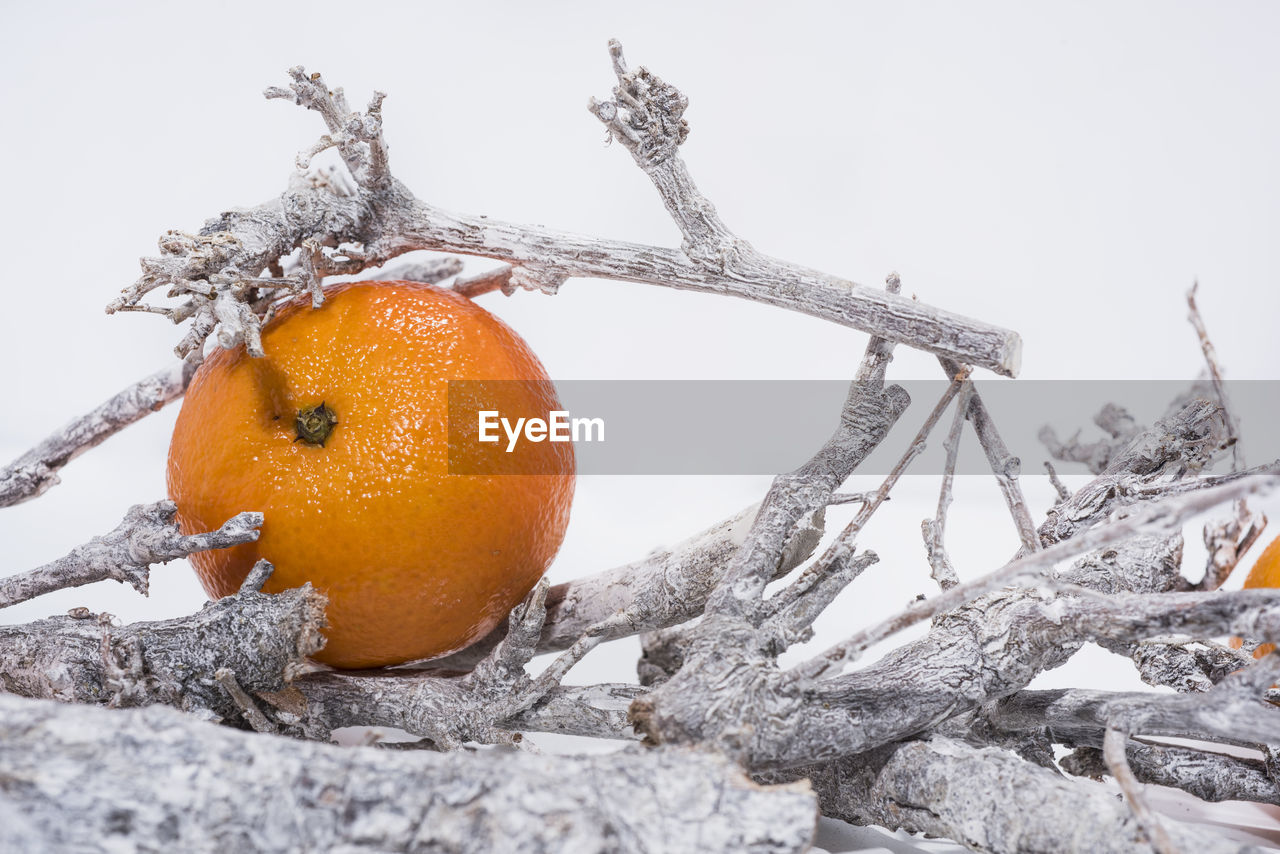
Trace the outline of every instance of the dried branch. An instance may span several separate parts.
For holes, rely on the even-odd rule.
[[[457,679],[412,678],[398,682],[399,692],[386,690],[395,683],[318,677],[298,686],[305,700],[304,731],[328,730],[345,725],[366,725],[378,713],[369,710],[391,708],[396,727],[425,736],[441,749],[455,749],[467,742],[510,743],[511,737],[502,724],[537,706],[557,686],[567,671],[607,635],[611,622],[625,622],[621,614],[591,629],[537,677],[529,678],[524,668],[534,655],[546,615],[545,605],[549,586],[544,578],[510,615],[508,634],[471,673]],[[302,716],[297,708],[289,711]]]
[[[1042,428],[1038,436],[1054,459],[1067,462],[1076,462],[1085,464],[1091,473],[1097,475],[1106,470],[1113,456],[1128,446],[1136,435],[1143,430],[1125,409],[1114,404],[1107,404],[1094,418],[1095,424],[1107,433],[1109,437],[1089,444],[1081,444],[1078,433],[1065,442],[1059,440],[1055,431],[1049,425]]]
[[[625,709],[641,692],[636,686],[621,684],[599,685],[581,688],[551,686],[546,692],[525,689],[515,698],[528,708],[513,709],[498,685],[469,682],[466,677],[399,671],[375,671],[367,673],[322,672],[305,675],[284,690],[263,694],[272,716],[283,726],[312,739],[327,740],[335,729],[346,727],[392,727],[429,740],[436,750],[453,750],[466,743],[510,744],[518,741],[520,732],[543,732],[630,741],[633,737]],[[486,706],[503,700],[503,706]]]
[[[1011,854],[1044,851],[1067,851],[1122,854],[1152,850],[1128,808],[1108,790],[1092,782],[1066,779],[1056,772],[1025,761],[1012,752],[994,747],[977,747],[955,739],[937,736],[890,746],[837,762],[761,777],[769,782],[809,777],[825,815],[858,824],[878,824],[889,828],[951,838],[977,851]],[[1239,846],[1204,828],[1169,824],[1171,837],[1187,852],[1236,852]]]
[[[1109,515],[1113,511],[1143,498],[1139,488],[1169,474],[1180,476],[1187,471],[1201,469],[1222,447],[1222,409],[1217,404],[1197,398],[1175,413],[1162,419],[1152,428],[1136,435],[1119,451],[1113,455],[1102,473],[1075,493],[1070,499],[1052,509],[1039,530],[1040,539],[1046,546],[1066,539]]]
[[[1205,801],[1214,802],[1237,800],[1280,805],[1280,789],[1267,773],[1265,763],[1259,759],[1240,758],[1181,747],[1130,740],[1126,747],[1126,759],[1136,779],[1140,782],[1179,788]],[[1099,778],[1110,772],[1100,749],[1093,747],[1080,747],[1061,761],[1062,768],[1073,775]]]
[[[1246,501],[1239,501],[1233,504],[1231,516],[1224,521],[1207,521],[1203,528],[1203,539],[1207,554],[1205,571],[1200,581],[1193,586],[1195,590],[1216,590],[1223,584],[1247,552],[1261,535],[1267,524],[1267,518],[1264,514],[1250,510]]]
[[[793,670],[794,677],[800,679],[817,679],[855,659],[869,646],[919,622],[1004,586],[1035,579],[1054,564],[1110,545],[1140,534],[1176,530],[1186,519],[1238,496],[1274,486],[1280,477],[1269,475],[1172,497],[1131,516],[1092,528],[1040,551],[1024,556],[985,576],[956,586],[936,597],[916,603],[898,614],[865,629]]]
[[[144,596],[148,594],[150,566],[201,551],[225,548],[257,540],[263,519],[262,513],[246,512],[238,514],[215,531],[188,536],[182,534],[176,522],[177,507],[172,501],[165,500],[147,505],[135,505],[129,509],[119,526],[108,534],[94,538],[61,558],[38,568],[0,579],[0,609],[55,590],[80,586],[107,579],[129,584]]]
[[[758,610],[764,587],[774,576],[792,530],[805,516],[825,507],[832,494],[881,441],[911,401],[905,390],[896,385],[884,387],[884,341],[874,337],[868,344],[858,377],[851,384],[835,433],[811,459],[795,471],[775,478],[747,537],[720,584],[709,598],[706,610],[745,618]]]
[[[265,716],[252,698],[239,683],[232,671],[227,668],[219,668],[214,675],[215,680],[220,684],[238,708],[242,716],[256,732],[273,733],[278,730],[273,723]]]
[[[1252,747],[1280,741],[1280,710],[1264,701],[1262,690],[1250,697],[1219,687],[1210,692],[1193,694],[1154,694],[1146,692],[1113,692],[1083,689],[1023,690],[1001,699],[986,710],[990,720],[1000,728],[1011,731],[1049,727],[1057,740],[1071,744],[1098,745],[1111,722],[1122,722],[1129,731],[1142,736],[1182,738]]]
[[[286,89],[271,86],[264,93],[268,99],[285,99],[320,113],[330,133],[297,159],[298,169],[307,169],[311,157],[330,147],[337,149],[351,174],[361,187],[372,190],[387,188],[392,181],[381,125],[381,105],[386,93],[375,92],[364,114],[349,110],[341,89],[330,91],[319,73],[308,75],[301,66],[296,66],[288,70],[294,82]]]
[[[1195,282],[1187,294],[1189,318],[1198,336],[1215,395],[1223,411],[1223,416],[1226,426],[1226,443],[1230,446],[1232,455],[1232,471],[1238,471],[1246,466],[1240,442],[1239,428],[1231,407],[1214,346],[1211,341],[1196,302],[1196,296],[1199,282]]]
[[[189,300],[177,309],[162,310],[175,319],[193,319],[193,330],[179,348],[183,354],[198,354],[203,340],[217,328],[219,346],[254,345],[260,327],[258,298],[265,289],[282,296],[309,291],[321,274],[354,273],[416,249],[489,257],[512,265],[507,285],[554,292],[568,277],[626,280],[729,295],[800,311],[1003,374],[1018,372],[1021,342],[1015,333],[762,255],[724,231],[709,202],[697,192],[674,148],[681,139],[682,96],[642,70],[630,75],[622,65],[620,49],[611,46],[621,83],[616,101],[593,104],[593,111],[632,146],[686,236],[685,251],[592,238],[480,217],[451,214],[420,201],[387,173],[378,97],[365,113],[347,111],[345,101],[295,67],[291,89],[268,89],[268,97],[284,97],[322,113],[330,132],[311,151],[336,146],[357,179],[353,188],[314,178],[297,180],[279,199],[208,221],[196,236],[172,232],[161,242],[162,256],[143,260],[143,275],[108,310],[140,310],[142,297],[161,286]],[[282,258],[303,246],[312,271],[303,277],[263,279],[263,271],[280,268]]]
[[[0,507],[10,506],[40,495],[59,482],[58,470],[80,454],[105,440],[120,430],[181,396],[194,371],[194,365],[184,364],[164,369],[126,388],[91,411],[69,423],[0,471]]]
[[[9,693],[68,702],[124,706],[162,704],[230,721],[239,721],[242,710],[217,679],[218,672],[225,668],[247,692],[279,691],[308,667],[305,658],[320,649],[325,599],[308,585],[268,596],[255,589],[267,577],[260,571],[252,575],[238,595],[211,602],[193,616],[113,627],[110,615],[84,615],[90,618],[54,617],[22,625],[0,626],[0,685]]]
[[[735,632],[708,662],[699,662],[717,679],[750,677],[738,691],[749,700],[736,701],[715,691],[709,697],[689,670],[695,650],[681,652],[682,670],[633,706],[632,713],[650,740],[662,742],[739,736],[733,747],[753,769],[785,767],[863,751],[916,734],[986,701],[1022,690],[1039,672],[1064,663],[1085,640],[1130,642],[1177,633],[1217,635],[1235,632],[1276,632],[1279,600],[1275,591],[1245,591],[1254,597],[1218,594],[1143,595],[1102,599],[1095,595],[1062,597],[1037,589],[992,590],[1006,585],[1017,572],[987,588],[985,597],[959,608],[965,590],[989,586],[977,581],[962,585],[901,614],[918,619],[943,613],[925,639],[893,651],[874,666],[837,679],[812,683],[803,666],[780,675],[768,667],[750,670],[752,637],[721,622],[709,623],[708,632]],[[1132,517],[1093,529],[1076,538],[1020,559],[1016,564],[1050,566],[1067,556],[1066,547],[1090,551],[1103,540],[1122,542],[1133,536]],[[1187,517],[1235,497],[1238,486],[1207,496],[1203,493],[1165,501],[1166,527],[1176,527]],[[1129,560],[1119,560],[1112,568],[1142,593],[1172,588],[1173,577],[1128,572]],[[1254,742],[1267,740],[1275,722],[1256,709],[1236,733],[1218,732],[1214,738],[1233,738],[1246,731]],[[892,619],[856,639],[864,641],[910,623]],[[1087,580],[1084,568],[1074,578]]]
[[[966,384],[959,397],[954,417],[944,444],[946,455],[937,511],[933,520],[923,520],[921,527],[933,578],[943,590],[949,589],[960,582],[944,546],[944,537],[947,511],[952,501],[952,489],[960,442],[972,391],[972,384]]]
[[[825,555],[816,574],[805,572],[777,602],[763,602],[764,588],[781,561],[789,533],[805,515],[823,507],[858,464],[879,443],[910,400],[899,386],[884,387],[884,378],[894,345],[874,335],[866,348],[834,434],[810,460],[794,472],[775,478],[749,534],[722,581],[709,598],[704,619],[671,633],[670,644],[662,632],[644,638],[646,657],[640,667],[645,684],[663,683],[631,705],[631,715],[639,730],[653,741],[712,744],[737,755],[748,749],[752,717],[770,712],[759,706],[788,701],[770,694],[776,674],[776,655],[789,643],[804,637],[814,614],[798,601],[807,594],[828,602],[871,561],[854,559],[851,542],[842,555]],[[895,275],[886,283],[891,291],[901,286]],[[669,659],[665,652],[679,651]]]
[[[1149,640],[1138,644],[1104,645],[1108,649],[1131,657],[1143,681],[1151,685],[1171,687],[1180,692],[1205,692],[1232,672],[1253,663],[1252,651],[1237,650],[1211,640],[1195,638]]]
[[[114,712],[39,702],[0,695],[0,765],[11,782],[0,802],[0,848],[7,850],[97,850],[115,843],[150,850],[294,851],[298,850],[512,852],[679,849],[695,838],[707,850],[781,852],[808,850],[814,830],[815,803],[807,784],[761,788],[715,755],[681,750],[635,751],[576,758],[489,751],[446,753],[339,747],[214,727],[162,707]]]
[[[752,522],[760,512],[758,503],[668,549],[656,551],[633,563],[551,587],[546,600],[547,615],[537,647],[538,654],[566,650],[592,627],[621,612],[628,614],[629,624],[613,624],[603,639],[608,640],[683,623],[701,614],[707,600],[748,535]],[[823,533],[824,520],[821,508],[800,521],[789,534],[776,575],[788,573],[810,556]],[[507,632],[505,621],[485,638],[462,651],[431,662],[429,667],[467,671],[489,653]]]
[[[967,405],[966,414],[980,442],[1012,518],[1024,551],[1037,551],[1040,547],[1040,542],[1024,496],[1018,481],[1021,463],[1019,458],[1011,454],[999,433],[980,395],[975,389],[970,395]],[[955,377],[961,368],[956,362],[941,357],[940,362],[949,377]]]
[[[1051,484],[1057,493],[1059,502],[1063,502],[1069,499],[1072,494],[1061,480],[1055,468],[1052,463],[1046,460],[1044,465]]]
[[[1111,776],[1116,780],[1146,839],[1157,854],[1178,854],[1178,850],[1163,825],[1147,803],[1139,783],[1130,769],[1126,757],[1127,734],[1122,730],[1114,727],[1108,727],[1104,736],[1103,757]]]
[[[501,266],[485,272],[466,277],[460,277],[454,282],[452,289],[463,295],[472,299],[491,292],[499,290],[509,296],[515,292],[517,288],[511,282],[514,268],[508,265]]]
[[[409,281],[427,284],[435,284],[460,274],[463,268],[463,262],[459,259],[450,257],[411,261],[402,261],[388,265],[378,273],[380,279],[392,281]]]
[[[880,560],[874,552],[868,551],[856,556],[851,553],[831,563],[815,563],[804,571],[796,581],[765,602],[766,608],[770,615],[760,624],[762,634],[776,639],[771,646],[778,654],[795,644],[804,642],[812,638],[812,624],[840,593],[868,567]]]
[[[586,690],[558,689],[563,674],[615,627],[609,620],[593,628],[536,679],[523,670],[534,654],[545,614],[546,583],[541,584],[511,617],[520,630],[504,639],[472,673],[462,677],[401,671],[364,673],[312,672],[319,667],[303,660],[321,647],[324,598],[308,586],[267,597],[259,592],[271,569],[263,560],[248,577],[239,595],[212,602],[194,616],[113,628],[109,615],[53,618],[24,625],[0,627],[0,685],[13,694],[72,702],[123,705],[166,704],[236,723],[243,720],[259,731],[279,731],[316,739],[328,739],[333,730],[347,726],[393,726],[427,738],[440,749],[453,749],[466,742],[511,743],[514,730],[525,729],[612,738],[629,738],[624,710],[637,691],[629,686],[599,686]],[[269,705],[261,708],[250,694],[259,694]]]
[[[968,385],[968,372],[966,368],[956,375],[927,417],[905,452],[895,464],[877,490],[863,503],[858,512],[836,538],[817,562],[819,567],[832,566],[849,559],[852,555],[855,539],[870,518],[888,498],[891,491],[911,463],[926,448],[926,440],[955,396]]]
[[[727,612],[712,611],[698,624],[646,643],[646,664],[651,680],[655,666],[672,675],[632,706],[632,716],[649,740],[660,743],[714,743],[740,757],[752,768],[781,767],[857,752],[917,733],[977,703],[1021,689],[1040,671],[1064,662],[1085,639],[1100,635],[1096,621],[1061,621],[1054,596],[1025,590],[995,595],[995,589],[1041,573],[1061,561],[1147,533],[1176,530],[1186,518],[1276,479],[1272,477],[1220,486],[1215,482],[1150,486],[1143,497],[1170,496],[1145,513],[1092,529],[1041,552],[1031,553],[998,572],[930,599],[857,635],[820,658],[780,675],[770,665],[778,644]],[[985,593],[985,598],[962,609],[967,616],[942,618],[926,649],[912,645],[886,657],[887,668],[814,685],[812,681],[869,645],[921,619],[943,613]],[[1114,479],[1170,470],[1177,476],[1205,455],[1203,434],[1193,431],[1139,442],[1114,460]],[[1102,622],[1109,624],[1116,614],[1111,611]],[[1167,634],[1168,626],[1152,630]]]
[[[1204,540],[1208,554],[1205,574],[1196,589],[1210,590],[1219,588],[1261,533],[1266,524],[1266,516],[1250,511],[1246,502],[1240,501],[1235,505],[1233,517],[1225,522],[1205,523]],[[1239,434],[1239,426],[1229,399],[1214,346],[1211,341],[1196,302],[1198,281],[1187,294],[1189,317],[1199,339],[1214,393],[1222,409],[1232,456],[1232,472],[1245,469],[1245,460]]]
[[[836,679],[794,687],[785,723],[776,723],[763,716],[757,720],[748,758],[752,768],[780,768],[863,751],[925,732],[944,720],[1024,689],[1039,672],[1064,664],[1085,641],[1122,640],[1129,642],[1176,633],[1226,634],[1233,625],[1250,626],[1268,636],[1280,631],[1280,594],[1273,591],[1243,591],[1261,596],[1237,597],[1233,594],[1188,594],[1100,596],[1055,596],[1045,591],[1016,589],[997,592],[940,617],[924,638],[893,651],[871,666]],[[1280,736],[1280,710],[1258,706],[1229,726],[1215,728],[1209,715],[1194,736],[1219,741],[1267,743]],[[1002,729],[1030,729],[1037,718],[1029,716],[1026,725]],[[1149,734],[1186,735],[1177,733],[1132,729]]]
[[[0,845],[73,847],[111,835],[123,809],[131,843],[161,847],[267,848],[316,847],[507,849],[520,848],[666,847],[686,843],[695,824],[700,845],[796,851],[812,836],[813,802],[807,791],[754,789],[717,759],[668,746],[716,748],[756,772],[809,767],[829,814],[951,836],[981,850],[1115,850],[1223,847],[1200,832],[1154,822],[1136,787],[1163,757],[1165,778],[1191,791],[1255,792],[1259,768],[1196,752],[1156,755],[1129,734],[1165,734],[1262,747],[1280,743],[1280,710],[1263,699],[1280,673],[1280,655],[1233,673],[1243,657],[1205,639],[1230,633],[1280,641],[1280,592],[1178,593],[1184,520],[1279,480],[1280,462],[1218,478],[1190,478],[1237,438],[1211,348],[1189,298],[1220,404],[1190,399],[1145,432],[1118,406],[1096,417],[1109,439],[1088,446],[1049,438],[1055,456],[1086,461],[1099,477],[1062,501],[1036,531],[1010,454],[968,375],[971,365],[1016,374],[1021,343],[1014,333],[902,298],[896,274],[884,293],[762,254],[729,229],[694,183],[681,155],[688,98],[644,68],[629,71],[617,41],[609,45],[618,86],[591,110],[650,178],[684,239],[679,250],[603,240],[445,212],[416,199],[390,172],[378,93],[361,113],[318,75],[291,68],[292,86],[266,92],[320,113],[328,132],[299,156],[300,169],[318,152],[335,147],[349,171],[319,170],[295,178],[280,199],[210,220],[197,235],[169,232],[135,284],[108,309],[149,311],[191,323],[178,349],[185,365],[137,385],[37,448],[0,475],[0,505],[41,493],[70,457],[182,392],[209,339],[261,356],[261,328],[285,300],[308,296],[319,306],[326,276],[357,274],[419,248],[494,258],[506,265],[453,283],[464,296],[523,288],[553,293],[570,277],[606,278],[732,295],[819,316],[872,334],[833,436],[803,467],[775,479],[762,504],[660,555],[554,589],[541,583],[500,629],[470,650],[424,666],[366,673],[320,671],[304,657],[319,648],[324,599],[308,587],[271,597],[259,593],[270,566],[257,566],[241,592],[183,619],[115,628],[108,614],[0,628],[0,684],[13,693],[108,705],[169,704],[254,730],[324,740],[340,726],[395,726],[452,755],[335,749],[271,736],[213,730],[161,710],[122,714],[108,727],[99,710],[57,709],[0,697],[0,728],[20,735],[0,745],[5,776],[33,783],[0,807]],[[936,518],[922,527],[940,592],[787,672],[777,668],[778,654],[810,636],[813,621],[877,556],[852,544],[926,440],[952,398],[960,392]],[[909,405],[905,391],[884,381],[896,342],[937,354],[953,381],[902,459],[827,551],[770,599],[764,588],[813,552],[838,489]],[[942,544],[963,420],[972,423],[1021,537],[1019,558],[983,578],[960,585]],[[110,576],[145,588],[147,563],[256,535],[239,516],[215,536],[181,538],[164,503],[60,561],[10,582],[28,594]],[[1087,640],[1132,657],[1146,680],[1197,692],[1178,696],[1026,691],[1035,675],[1065,661]],[[629,721],[662,750],[573,760],[459,750],[470,743],[517,745],[524,729],[623,739]],[[642,671],[652,690],[622,685],[561,688],[563,675],[599,642],[650,629]],[[1199,589],[1216,588],[1266,524],[1238,501],[1233,519],[1205,530],[1211,562]],[[1138,821],[1096,785],[1051,775],[1053,741],[1096,749],[1132,802]],[[873,643],[932,616],[928,635],[856,673],[828,678]],[[281,831],[260,808],[274,791],[291,791],[304,830]],[[384,269],[387,276],[438,282],[462,269],[454,258]],[[57,821],[69,799],[51,791],[69,757],[83,757],[72,805],[88,822]],[[159,789],[147,764],[217,768],[220,773]],[[205,821],[207,802],[235,804],[240,823]],[[537,651],[564,651],[537,677],[525,670]],[[142,302],[160,287],[183,302],[167,308]],[[425,784],[430,799],[393,784],[408,775]],[[140,730],[164,747],[139,758]],[[1146,509],[1106,521],[1139,501]],[[1233,789],[1220,778],[1241,771]]]

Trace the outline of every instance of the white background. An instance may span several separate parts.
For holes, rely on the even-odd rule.
[[[260,203],[282,190],[296,154],[322,132],[318,116],[259,94],[296,63],[321,72],[356,104],[380,87],[394,172],[424,199],[451,209],[641,242],[675,245],[679,239],[650,184],[586,109],[587,96],[607,97],[613,84],[605,41],[620,37],[632,64],[645,64],[690,96],[687,164],[729,225],[764,251],[873,285],[894,269],[923,301],[1019,330],[1025,341],[1023,378],[1193,379],[1202,365],[1183,295],[1198,277],[1203,312],[1231,378],[1278,379],[1280,177],[1278,104],[1280,8],[1266,3],[1076,3],[1052,9],[1025,3],[635,4],[359,4],[259,4],[10,4],[0,36],[5,204],[0,205],[6,280],[0,324],[0,459],[13,459],[71,417],[168,362],[181,332],[154,315],[105,316],[101,308],[138,274],[137,262],[170,227],[191,231],[224,208]],[[554,298],[525,293],[482,301],[528,339],[554,378],[847,378],[866,336],[810,318],[725,298],[631,284],[573,280]],[[163,497],[165,452],[177,406],[148,418],[64,469],[64,483],[38,501],[0,511],[6,572],[34,567],[115,526],[128,505]],[[557,581],[624,562],[706,526],[760,497],[768,478],[580,478],[571,529],[551,576]],[[907,478],[861,539],[883,558],[821,622],[817,649],[930,588],[918,527],[936,499],[936,478]],[[149,601],[113,583],[59,593],[6,611],[0,621],[23,621],[82,604],[131,620],[175,616],[198,608],[204,594],[178,561],[156,572]],[[1002,564],[1017,543],[989,478],[960,481],[948,541],[961,575],[969,578]],[[1036,685],[1139,686],[1130,666],[1089,650]],[[574,682],[631,679],[634,643],[602,648],[571,675]],[[1053,499],[1037,460],[1024,460],[1024,485],[1038,515]],[[934,358],[899,350],[894,377],[935,378]],[[1188,528],[1188,575],[1202,566],[1198,529]],[[913,429],[932,402],[917,400],[901,429]],[[1274,424],[1242,424],[1244,440]],[[1280,519],[1280,499],[1258,502]]]

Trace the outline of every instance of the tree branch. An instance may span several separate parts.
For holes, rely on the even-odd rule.
[[[538,654],[566,650],[592,627],[617,613],[625,611],[631,623],[613,624],[604,639],[609,640],[682,623],[701,614],[708,598],[749,533],[761,505],[756,504],[668,549],[657,551],[633,563],[550,587],[546,604],[547,616],[537,647]],[[786,542],[776,575],[786,574],[810,556],[822,535],[824,521],[821,507],[793,527]],[[485,638],[462,651],[420,666],[457,670],[470,670],[497,645],[508,629],[505,621]]]
[[[765,586],[774,575],[791,532],[804,516],[824,507],[834,492],[878,445],[911,401],[900,385],[884,386],[884,370],[888,362],[883,339],[872,338],[866,349],[858,376],[851,384],[835,433],[809,461],[793,472],[774,478],[746,541],[738,551],[725,576],[708,601],[706,610],[745,618],[758,608]]]
[[[97,850],[116,841],[143,849],[289,852],[298,850],[512,852],[676,849],[695,839],[708,850],[799,852],[808,849],[814,832],[815,804],[807,785],[760,787],[723,759],[689,750],[635,751],[577,758],[486,751],[449,753],[346,748],[214,727],[162,707],[114,712],[0,696],[0,765],[10,783],[0,804],[0,848],[7,850]]]
[[[193,364],[181,364],[164,369],[129,386],[86,414],[68,423],[38,445],[0,471],[0,507],[10,506],[40,495],[59,482],[58,471],[78,455],[102,442],[120,430],[181,396],[195,369]]]
[[[974,389],[969,396],[965,412],[980,442],[1017,530],[1024,551],[1036,551],[1041,547],[1019,480],[1021,460],[1012,455],[1000,435],[980,394]],[[940,363],[949,377],[955,377],[962,366],[952,360],[940,358]]]
[[[1098,526],[1040,551],[1024,556],[985,576],[956,586],[933,598],[916,603],[903,611],[861,631],[793,670],[794,678],[816,679],[855,659],[869,646],[908,627],[1001,587],[1036,578],[1054,564],[1141,534],[1175,530],[1187,519],[1230,499],[1276,485],[1280,477],[1269,475],[1173,497],[1154,504],[1141,513]]]
[[[960,394],[951,426],[944,444],[946,456],[937,510],[934,519],[922,520],[922,533],[931,569],[931,575],[942,590],[950,589],[960,582],[945,548],[944,537],[947,511],[952,501],[952,489],[960,442],[973,386],[967,382]]]
[[[150,564],[165,562],[200,551],[225,548],[257,540],[263,519],[262,513],[245,512],[238,514],[215,531],[188,536],[182,534],[175,520],[177,509],[172,501],[165,500],[148,505],[136,505],[130,508],[122,522],[111,533],[94,538],[62,558],[35,569],[0,579],[0,609],[55,590],[81,586],[107,579],[128,583],[144,596],[148,594]]]
[[[1214,802],[1237,800],[1280,805],[1280,789],[1269,776],[1262,760],[1233,757],[1180,747],[1130,740],[1126,747],[1127,761],[1137,780],[1145,783],[1179,788],[1205,801]],[[1061,761],[1062,768],[1072,775],[1098,778],[1109,772],[1100,749],[1093,747],[1080,747]]]
[[[767,780],[787,780],[803,775],[812,780],[823,814],[857,824],[877,824],[893,829],[951,838],[977,851],[1010,854],[1047,851],[1074,851],[1095,854],[1127,854],[1152,850],[1128,808],[1106,789],[1089,781],[1072,780],[1019,758],[1012,752],[994,747],[978,747],[953,739],[937,736],[883,748],[833,763],[762,777]],[[1187,852],[1236,852],[1239,847],[1206,829],[1170,824],[1170,834]]]
[[[262,279],[262,271],[280,267],[281,259],[310,240],[317,274],[354,272],[416,249],[489,257],[512,265],[509,284],[553,293],[569,277],[625,280],[735,296],[806,313],[1006,375],[1017,374],[1022,344],[1016,333],[756,253],[724,232],[709,203],[697,191],[670,146],[672,121],[678,126],[679,95],[642,70],[631,78],[646,81],[646,91],[593,107],[598,116],[629,114],[631,124],[609,121],[610,128],[641,147],[666,204],[688,236],[685,251],[593,238],[479,217],[452,214],[415,199],[408,189],[383,172],[381,121],[374,103],[366,113],[343,113],[344,103],[328,95],[322,84],[295,67],[292,90],[268,89],[268,97],[286,97],[322,113],[331,132],[320,146],[336,145],[356,177],[354,189],[313,178],[297,180],[281,199],[208,221],[196,236],[171,232],[162,243],[162,257],[143,260],[143,276],[109,307],[110,311],[137,309],[146,293],[163,286],[190,299],[180,309],[166,310],[175,320],[193,318],[193,331],[180,347],[181,354],[198,353],[205,337],[219,327],[218,342],[224,348],[257,341],[259,305],[254,302],[263,290],[286,296],[309,290],[308,282],[297,278]],[[644,123],[648,142],[640,146],[636,122]],[[743,250],[730,259],[721,249],[727,244]],[[235,305],[256,305],[247,315]],[[669,152],[660,162],[655,159],[660,148]]]
[[[252,584],[266,579],[258,572],[239,594],[211,602],[193,616],[113,627],[110,614],[54,617],[21,625],[0,626],[0,685],[9,693],[68,702],[125,706],[163,704],[232,722],[241,720],[241,709],[216,678],[224,667],[247,692],[279,691],[308,667],[305,658],[321,648],[325,598],[308,585],[268,596],[257,591]]]
[[[1147,484],[1170,472],[1178,476],[1187,471],[1202,468],[1222,447],[1222,411],[1220,405],[1197,398],[1173,414],[1162,419],[1152,428],[1135,435],[1123,449],[1112,456],[1103,472],[1066,501],[1053,508],[1039,530],[1040,539],[1046,546],[1067,539],[1105,517],[1115,509],[1142,499],[1135,487]]]

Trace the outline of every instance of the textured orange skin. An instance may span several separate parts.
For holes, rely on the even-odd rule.
[[[1275,588],[1280,587],[1280,536],[1268,545],[1252,568],[1243,585],[1244,589],[1257,588]],[[1261,658],[1275,649],[1275,644],[1261,644],[1254,652],[1254,658]],[[1238,638],[1233,638],[1230,643],[1238,649],[1241,644]]]
[[[547,379],[545,371],[523,340],[498,319],[457,293],[410,282],[361,282],[329,288],[321,309],[300,301],[283,309],[262,335],[265,358],[250,358],[242,348],[214,351],[190,383],[174,432],[168,462],[168,487],[183,533],[211,530],[242,510],[265,513],[260,539],[234,548],[196,553],[190,559],[207,593],[215,599],[234,593],[259,557],[276,565],[265,591],[276,592],[310,582],[328,596],[326,645],[316,658],[338,668],[363,668],[438,656],[461,648],[487,634],[534,586],[560,546],[568,520],[574,482],[572,444],[542,442],[521,451],[546,474],[494,476],[448,475],[447,381],[451,379]],[[339,422],[323,447],[295,441],[295,411],[323,401],[336,412]],[[517,405],[544,410],[559,408],[548,385],[519,385]]]

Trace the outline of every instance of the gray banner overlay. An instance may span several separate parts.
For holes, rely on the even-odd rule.
[[[539,442],[572,437],[576,423],[577,441],[572,442],[578,474],[633,474],[760,475],[791,471],[805,462],[833,432],[850,385],[844,381],[614,381],[555,381],[559,410],[506,412],[502,402],[537,397],[519,393],[517,381],[455,381],[450,383],[450,472],[456,474],[510,474],[552,470],[529,468]],[[1125,408],[1140,426],[1151,426],[1193,387],[1190,381],[980,381],[974,382],[1012,454],[1021,458],[1024,473],[1043,474],[1043,461],[1051,458],[1038,435],[1048,425],[1065,441],[1078,432],[1082,443],[1107,437],[1092,419],[1109,402]],[[1251,465],[1280,459],[1280,381],[1244,380],[1225,384]],[[913,401],[885,442],[858,467],[859,474],[885,475],[893,467],[946,389],[946,380],[900,381]],[[931,433],[926,450],[910,464],[909,474],[942,474],[945,456],[942,444],[951,420],[950,409]],[[971,429],[966,428],[957,463],[957,474],[988,474],[988,463]],[[1085,471],[1082,465],[1061,464],[1062,472]],[[531,417],[547,422],[546,429],[528,427]]]

